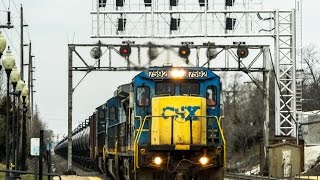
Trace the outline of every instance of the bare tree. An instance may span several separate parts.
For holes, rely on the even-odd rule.
[[[303,62],[303,72],[304,70],[303,77],[303,100],[304,98],[303,105],[303,110],[306,111],[316,110],[319,109],[320,105],[320,70],[319,72],[320,64],[320,60],[319,51],[318,49],[315,45],[311,44],[303,48],[302,54]]]
[[[230,79],[232,81],[224,80],[225,84],[225,102],[224,100],[225,117],[224,128],[229,130],[225,134],[228,141],[228,149],[230,150],[229,154],[240,152],[245,153],[248,149],[256,144],[260,140],[262,136],[263,118],[263,111],[260,109],[263,109],[262,96],[261,92],[256,86],[251,83],[247,84],[243,83],[242,75],[238,74],[234,74]]]
[[[303,48],[303,55],[302,53],[303,63],[305,67],[304,70],[305,73],[304,73],[307,83],[310,84],[314,85],[319,86],[320,81],[319,83],[320,76],[319,69],[318,71],[320,64],[319,57],[319,53],[317,48],[315,45],[311,44],[310,44]],[[311,82],[308,82],[308,79],[311,79]]]

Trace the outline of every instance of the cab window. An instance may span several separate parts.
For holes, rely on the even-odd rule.
[[[109,110],[109,116],[111,121],[115,121],[116,119],[116,109],[113,107],[112,106]]]
[[[175,87],[174,83],[165,83],[161,82],[163,83],[156,83],[155,94],[158,95],[174,95],[175,93]]]
[[[199,95],[200,93],[200,85],[197,83],[181,83],[180,86],[180,94],[183,95]]]
[[[150,91],[149,87],[143,86],[144,87],[139,87],[137,88],[137,92],[136,97],[137,95],[137,102],[138,106],[149,106],[150,100]]]
[[[105,113],[104,115],[104,110],[100,110],[99,113],[99,117],[100,119],[104,119]]]
[[[214,86],[209,86],[206,91],[206,96],[207,106],[214,107],[212,106],[216,106],[216,87]]]

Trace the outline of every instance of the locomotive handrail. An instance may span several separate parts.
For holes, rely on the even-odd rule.
[[[137,170],[135,169],[139,168],[138,163],[138,143],[140,139],[143,128],[147,118],[158,117],[164,117],[162,116],[156,116],[148,115],[144,117],[142,124],[141,123],[140,124],[138,131],[135,137],[134,144],[134,170]],[[173,144],[173,122],[174,116],[165,116],[167,117],[171,117],[172,119],[171,125],[172,123],[171,132],[171,144]],[[140,120],[140,122],[142,121],[142,117],[140,116],[135,116],[135,118],[139,118]]]
[[[103,161],[107,160],[106,159],[106,154],[108,154],[108,150],[106,146],[104,144],[103,149]]]
[[[215,116],[198,116],[192,115],[194,116],[191,116],[191,120],[190,122],[192,122],[192,117],[199,117],[202,118],[200,117],[211,118],[215,118],[217,122],[221,137],[223,142],[224,156],[224,169],[226,169],[226,159],[227,161],[226,154],[226,141],[224,135],[223,130],[220,123],[221,121],[224,117],[225,116],[219,116],[221,117]],[[189,128],[191,128],[190,130],[192,133],[192,127]],[[191,125],[189,126],[192,126],[192,124],[190,123]]]
[[[139,118],[140,120],[140,125],[137,133],[134,140],[134,170],[136,171],[137,168],[139,168],[138,165],[138,144],[137,146],[138,142],[137,144],[139,133],[141,130],[141,128],[144,126],[141,126],[142,117],[140,116],[135,116],[135,118]],[[145,119],[143,122],[144,124]],[[146,117],[145,118],[146,120]]]
[[[224,117],[225,116],[220,116],[219,119],[216,115],[215,117],[217,121],[221,136],[223,141],[224,153],[224,169],[226,169],[226,163],[227,159],[226,154],[226,141],[224,135],[223,130],[220,123],[221,121]]]

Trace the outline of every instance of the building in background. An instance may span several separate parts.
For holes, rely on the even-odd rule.
[[[320,110],[316,110],[316,111],[303,112],[303,123],[318,122],[313,124],[305,125],[302,126],[302,135],[305,141],[305,144],[308,145],[316,145],[314,144],[320,145]]]

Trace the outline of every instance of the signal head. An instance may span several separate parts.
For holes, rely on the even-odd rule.
[[[151,61],[156,59],[159,54],[158,50],[154,45],[154,43],[153,45],[150,41],[148,44],[149,47],[148,52],[148,56]]]
[[[190,56],[190,48],[187,46],[180,46],[179,48],[179,52],[178,52],[180,57],[185,58],[185,59],[188,58],[189,54]]]
[[[211,60],[216,58],[218,54],[218,52],[215,47],[208,47],[206,53],[208,59]]]
[[[101,51],[100,47],[93,47],[90,52],[90,56],[95,59],[99,59],[102,55],[102,51]]]
[[[131,47],[128,45],[123,45],[122,47],[121,45],[119,52],[121,56],[125,57],[129,57],[131,53]]]
[[[237,54],[239,58],[245,58],[249,55],[249,51],[247,47],[243,46],[239,46],[237,50]]]

